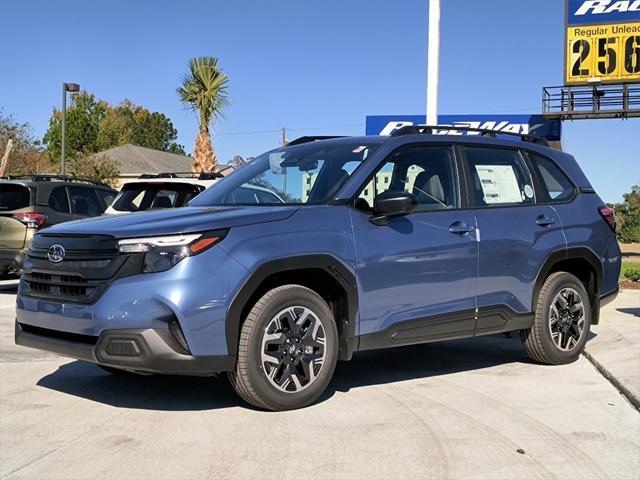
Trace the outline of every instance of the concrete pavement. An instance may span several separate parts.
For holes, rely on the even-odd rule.
[[[640,290],[621,290],[616,301],[604,307],[601,312],[601,321],[599,325],[593,327],[592,331],[595,335],[588,343],[585,350],[589,358],[597,367],[618,389],[622,390],[632,403],[640,410]]]
[[[13,345],[13,291],[0,292],[0,479],[39,479],[312,478],[534,478],[637,479],[640,475],[640,415],[584,356],[573,364],[554,368],[530,363],[517,339],[495,336],[357,354],[352,362],[340,364],[328,392],[319,403],[303,410],[281,413],[267,413],[250,409],[235,396],[226,379],[186,378],[164,376],[120,378],[102,372],[98,367]],[[625,295],[606,310],[606,321],[594,330],[597,339],[610,323],[631,322]]]

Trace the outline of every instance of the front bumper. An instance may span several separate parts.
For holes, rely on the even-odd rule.
[[[185,353],[169,330],[148,328],[142,329],[127,329],[105,330],[97,337],[89,335],[68,333],[22,324],[15,320],[15,344],[52,352],[64,356],[131,371],[150,373],[197,375],[205,376],[232,370],[235,365],[235,356],[193,356]]]

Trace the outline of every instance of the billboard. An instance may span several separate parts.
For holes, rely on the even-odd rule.
[[[582,85],[594,83],[623,83],[640,82],[640,0],[566,0],[565,72],[564,85]]]
[[[545,138],[550,142],[559,142],[561,138],[561,122],[557,120],[547,120],[541,115],[487,115],[472,114],[468,115],[438,115],[438,125],[449,125],[459,127],[465,127],[485,129],[499,132],[536,135]],[[394,131],[406,125],[424,125],[426,121],[426,115],[375,115],[366,117],[366,135],[389,135]],[[449,131],[443,130],[441,134],[468,135],[478,135],[478,133],[470,132]]]

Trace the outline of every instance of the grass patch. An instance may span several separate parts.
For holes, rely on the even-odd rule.
[[[620,275],[622,279],[629,280],[635,282],[640,282],[640,263],[633,263],[623,262]]]

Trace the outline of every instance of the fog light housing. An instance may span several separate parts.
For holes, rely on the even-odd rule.
[[[137,343],[134,339],[110,339],[106,347],[105,351],[109,356],[118,357],[137,357],[141,355],[141,351]]]

